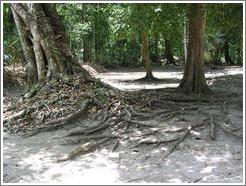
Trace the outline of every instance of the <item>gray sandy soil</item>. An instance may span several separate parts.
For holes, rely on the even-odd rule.
[[[72,150],[77,146],[73,145],[62,145],[65,139],[59,139],[59,137],[67,133],[71,126],[82,127],[86,125],[92,125],[94,121],[86,120],[82,120],[77,123],[55,131],[45,132],[26,138],[15,136],[3,133],[3,183],[38,183],[61,184],[103,184],[126,183],[191,183],[195,182],[202,183],[243,183],[243,140],[227,134],[219,128],[216,131],[216,141],[211,140],[208,134],[208,128],[206,128],[195,131],[182,142],[174,152],[164,159],[164,155],[170,145],[161,144],[158,146],[148,145],[132,148],[131,140],[128,142],[122,141],[119,147],[115,152],[111,152],[112,145],[106,145],[92,153],[87,154],[71,161],[57,163],[56,160]],[[243,69],[239,67],[231,67],[224,70],[210,70],[206,75],[209,85],[213,90],[235,95],[227,103],[227,119],[230,118],[230,126],[234,128],[243,127]],[[152,85],[142,84],[137,84],[122,82],[122,79],[127,80],[136,79],[142,76],[143,72],[108,72],[97,74],[102,80],[112,85],[124,90],[149,88]],[[145,121],[156,126],[167,127],[177,127],[185,124],[175,118],[167,122],[158,119]],[[179,80],[182,76],[181,71],[167,71],[163,72],[154,72],[155,76],[161,78],[175,78]],[[201,109],[206,112],[215,114],[221,110],[221,105],[204,105]],[[202,120],[199,110],[197,112],[183,117],[192,123],[199,122]],[[174,86],[162,82],[150,88],[170,87]],[[178,80],[174,80],[171,84],[177,84]],[[243,128],[237,132],[243,134]]]

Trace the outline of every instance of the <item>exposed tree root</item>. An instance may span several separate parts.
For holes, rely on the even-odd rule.
[[[23,98],[27,99],[32,97],[37,93],[40,88],[37,84],[36,86],[23,96]]]
[[[168,97],[166,98],[161,98],[161,101],[165,101],[180,102],[200,102],[209,103],[210,101],[210,100],[202,98],[198,99],[194,98],[189,98],[185,97],[187,98],[183,97],[179,98],[178,97],[174,98]]]
[[[114,152],[118,147],[120,142],[119,139],[116,139],[116,140],[111,150],[111,152]]]
[[[165,140],[155,140],[157,139],[149,140],[143,140],[138,143],[138,144],[133,147],[134,148],[135,148],[141,145],[146,145],[155,144],[157,146],[163,143],[167,143],[172,142],[179,140],[179,136],[178,138],[169,139]]]
[[[134,80],[132,81],[137,82],[158,82],[165,81],[165,80],[157,78],[152,75],[150,76],[146,76],[142,78]]]
[[[218,126],[226,133],[237,138],[238,138],[242,139],[244,137],[241,135],[236,134],[238,133],[233,132],[233,129],[230,129],[226,127],[223,123],[217,122]]]
[[[23,109],[17,113],[14,114],[8,117],[3,119],[3,124],[7,123],[8,122],[13,121],[25,116],[26,115],[30,114],[32,111],[41,109],[44,105],[40,104],[42,105],[40,105],[36,107],[32,107]]]
[[[98,146],[107,141],[111,139],[112,138],[106,138],[98,142],[90,142],[83,144],[74,150],[66,156],[57,160],[57,162],[67,161],[68,160],[72,160],[81,155],[83,155],[87,154],[96,150]]]
[[[178,140],[178,141],[173,144],[173,145],[164,156],[163,158],[167,158],[177,147],[190,133],[191,129],[192,131],[192,126],[191,126],[187,127],[187,128],[185,132]]]
[[[113,138],[111,139],[119,138],[119,136],[115,135],[95,135],[91,136],[84,136],[79,138],[75,140],[68,140],[66,141],[68,142],[62,143],[62,145],[65,145],[74,144],[72,145],[77,144],[83,142],[83,141],[94,140],[105,138]]]
[[[73,120],[79,118],[81,118],[87,112],[89,104],[90,103],[88,99],[81,104],[81,109],[77,110],[74,114],[74,112],[70,114],[67,116],[63,117],[59,119],[52,120],[48,122],[42,126],[37,128],[32,132],[24,135],[26,137],[32,136],[40,132],[42,132],[56,129],[57,128],[69,124],[67,123],[72,123]]]
[[[4,124],[12,120],[16,120],[20,118],[30,112],[30,108],[26,108],[28,109],[24,109],[20,111],[19,112],[12,115],[8,117],[3,119],[3,124]]]

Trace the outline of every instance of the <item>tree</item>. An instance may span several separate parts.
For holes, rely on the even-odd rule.
[[[142,33],[142,55],[144,63],[145,71],[146,71],[146,75],[144,79],[149,80],[153,80],[154,78],[152,72],[150,61],[149,54],[148,42],[148,38],[146,33],[144,30]]]
[[[141,35],[142,42],[141,53],[144,66],[146,73],[145,78],[144,76],[143,80],[155,80],[155,79],[152,73],[150,57],[149,56],[149,34],[151,26],[151,21],[152,13],[151,15],[152,10],[153,9],[149,8],[147,4],[133,4],[131,8],[131,14],[133,18],[131,21],[132,26],[133,26],[135,31]]]
[[[34,83],[45,80],[46,78],[50,78],[58,76],[67,72],[71,71],[71,64],[74,59],[74,57],[67,43],[67,40],[65,35],[65,31],[60,21],[55,9],[54,4],[50,4],[30,3],[27,4],[23,3],[12,3],[11,8],[14,18],[20,39],[26,62],[26,66],[28,74],[29,83]]]
[[[205,93],[209,90],[205,79],[203,66],[204,66],[203,58],[204,52],[203,47],[205,24],[205,9],[204,4],[191,4],[190,6],[189,23],[189,32],[188,51],[187,62],[185,66],[185,69],[183,78],[179,86],[180,89],[187,93],[193,93],[198,94]]]
[[[242,43],[243,15],[243,3],[219,3],[217,4],[208,4],[207,7],[206,36],[214,36],[214,38],[222,39],[221,42],[214,42],[214,50],[210,50],[215,53],[219,50],[221,57],[225,57],[225,63],[229,65],[236,64],[242,64]],[[219,35],[223,35],[223,38],[218,37]],[[220,61],[220,56],[217,60]]]
[[[165,39],[165,56],[167,60],[167,64],[172,64],[176,65],[175,61],[174,60],[172,49],[170,41],[171,40]]]
[[[229,52],[229,42],[227,41],[225,41],[224,45],[224,49],[225,63],[228,65],[233,65],[234,63],[231,58]]]

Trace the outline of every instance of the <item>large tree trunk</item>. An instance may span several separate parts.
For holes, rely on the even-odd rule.
[[[75,60],[70,48],[67,43],[67,39],[65,34],[65,30],[55,10],[55,7],[51,4],[29,3],[28,4],[22,3],[12,3],[11,6],[12,11],[15,16],[15,20],[19,35],[21,40],[23,51],[26,57],[26,61],[31,64],[28,59],[32,57],[33,69],[33,79],[36,75],[38,81],[43,81],[47,77],[49,78],[59,76],[71,70],[71,63]],[[22,23],[22,27],[21,24],[18,23]]]
[[[16,26],[19,36],[23,51],[25,57],[25,61],[24,65],[26,70],[26,80],[28,84],[36,83],[38,80],[37,73],[37,69],[35,61],[35,57],[33,49],[31,43],[30,38],[28,37],[29,35],[25,27],[24,23],[17,14],[15,10],[11,7],[12,12],[15,22]]]
[[[233,65],[234,64],[232,60],[231,59],[229,52],[229,45],[228,41],[225,41],[224,48],[225,62],[227,65]]]
[[[144,64],[144,65],[146,72],[146,76],[145,78],[150,80],[154,79],[153,76],[151,68],[150,60],[149,55],[148,42],[148,38],[146,32],[143,31],[142,34],[142,53]]]
[[[176,64],[173,57],[172,49],[170,41],[171,40],[165,39],[165,56],[167,60],[167,64],[172,64],[176,65]]]
[[[203,58],[204,52],[203,45],[204,41],[205,19],[205,9],[204,4],[191,4],[190,6],[189,25],[189,32],[188,51],[187,62],[186,64],[183,78],[179,86],[180,89],[187,93],[193,93],[198,94],[205,93],[209,90],[207,85],[206,82],[204,74],[204,63]]]

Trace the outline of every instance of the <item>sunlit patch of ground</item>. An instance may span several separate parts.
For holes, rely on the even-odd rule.
[[[128,72],[110,72],[94,74],[95,76],[99,78],[104,82],[113,86],[121,90],[128,91],[133,91],[147,89],[173,88],[177,87],[179,84],[183,76],[183,72],[182,70],[172,71],[168,71],[164,69],[161,71],[154,70],[153,73],[154,76],[160,79],[163,79],[163,81],[159,82],[144,83],[134,82],[128,82],[130,81],[139,79],[145,76],[145,71],[139,72],[139,70]],[[225,69],[221,70],[211,70],[207,72],[206,71],[205,77],[208,79],[219,77],[227,75],[243,74],[243,68],[241,67],[226,67]]]

